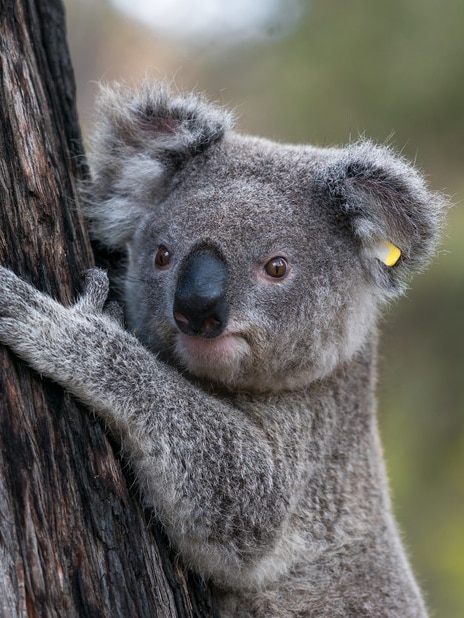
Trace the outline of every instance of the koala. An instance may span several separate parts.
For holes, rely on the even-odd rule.
[[[38,372],[56,381],[95,411],[118,441],[135,474],[145,503],[153,510],[186,564],[213,584],[222,617],[333,618],[350,616],[417,618],[428,615],[393,519],[375,412],[377,321],[383,306],[403,292],[411,275],[423,268],[435,251],[447,202],[443,196],[428,189],[420,173],[388,148],[365,140],[340,148],[287,145],[237,133],[230,113],[197,95],[173,93],[165,84],[144,84],[135,90],[120,85],[102,88],[91,158],[92,178],[85,190],[86,211],[94,238],[121,257],[117,276],[128,329],[105,308],[109,284],[106,272],[96,269],[87,272],[85,290],[73,306],[64,307],[3,268],[0,272],[0,339]]]

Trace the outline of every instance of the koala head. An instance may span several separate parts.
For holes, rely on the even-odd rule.
[[[337,365],[351,358],[372,332],[379,304],[402,293],[409,275],[422,268],[435,250],[445,199],[427,189],[421,176],[404,160],[393,155],[390,150],[365,141],[342,148],[321,148],[284,145],[236,133],[230,114],[194,95],[173,95],[164,85],[145,85],[135,92],[120,86],[102,93],[91,158],[93,178],[87,190],[87,211],[94,237],[111,248],[125,251],[124,296],[129,325],[144,344],[195,376],[232,389],[275,390],[299,387],[329,374]]]

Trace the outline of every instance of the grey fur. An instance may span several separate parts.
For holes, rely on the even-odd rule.
[[[331,149],[282,145],[235,133],[229,114],[194,96],[172,95],[166,87],[145,85],[135,93],[121,86],[103,93],[92,158],[93,181],[87,189],[87,208],[94,235],[112,247],[128,251],[124,282],[124,302],[131,334],[103,310],[108,282],[103,271],[90,271],[85,292],[75,306],[64,308],[2,268],[0,272],[0,338],[40,373],[50,376],[94,409],[118,438],[135,471],[146,503],[153,508],[188,565],[214,582],[224,617],[424,617],[426,610],[393,521],[375,417],[376,320],[379,306],[403,291],[408,277],[425,265],[435,248],[446,200],[427,189],[420,174],[390,151],[367,142]],[[180,274],[197,251],[211,251],[227,265],[228,322],[224,334],[207,340],[180,333],[173,318],[173,299]],[[400,246],[403,255],[394,267],[383,265],[373,250],[380,239]],[[288,259],[289,275],[277,280],[266,275],[265,264],[278,255]],[[160,244],[171,251],[171,264],[158,269],[153,260]]]

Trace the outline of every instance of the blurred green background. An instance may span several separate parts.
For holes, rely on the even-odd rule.
[[[174,26],[162,31],[115,9],[108,0],[66,0],[69,39],[76,73],[79,108],[84,129],[89,125],[97,80],[123,79],[135,82],[143,76],[172,79],[180,87],[207,91],[210,97],[236,109],[239,129],[278,140],[326,145],[345,143],[363,134],[380,142],[388,141],[423,168],[432,186],[449,194],[454,203],[439,257],[427,273],[417,278],[407,296],[390,308],[383,322],[379,392],[379,416],[397,518],[404,533],[414,569],[425,592],[433,616],[457,618],[464,617],[464,273],[464,213],[461,205],[464,192],[464,2],[460,0],[314,0],[300,3],[296,0],[267,1],[275,12],[253,33],[247,32],[247,2],[242,0],[244,19],[233,34],[223,22],[188,37],[183,33],[192,16],[181,8],[171,17]],[[191,8],[200,11],[204,1],[191,0]],[[267,0],[249,0],[248,5],[265,5]],[[151,0],[151,5],[162,4],[164,0]]]

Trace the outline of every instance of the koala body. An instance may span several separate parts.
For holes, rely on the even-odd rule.
[[[393,521],[375,417],[376,321],[379,307],[402,292],[408,276],[422,267],[434,251],[446,200],[427,189],[421,176],[405,161],[368,142],[330,149],[283,145],[235,133],[229,114],[194,95],[172,95],[166,87],[145,85],[135,93],[120,87],[103,92],[92,158],[93,180],[86,189],[87,211],[94,236],[109,247],[127,253],[119,275],[129,332],[103,310],[109,284],[103,271],[90,271],[85,292],[75,305],[65,308],[1,268],[0,338],[42,374],[51,377],[92,407],[117,437],[136,474],[145,502],[152,507],[187,564],[214,583],[223,617],[259,617],[426,616],[426,610]],[[393,247],[402,256],[389,259]]]

